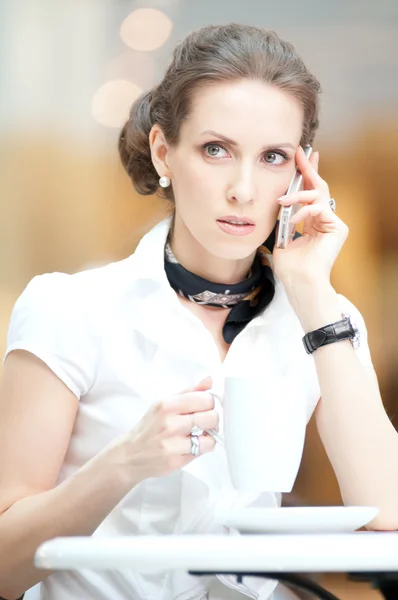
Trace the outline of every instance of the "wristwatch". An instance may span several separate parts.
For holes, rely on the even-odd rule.
[[[341,320],[308,333],[303,338],[303,343],[306,351],[309,355],[322,346],[336,342],[349,339],[354,347],[355,348],[359,348],[360,344],[360,332],[353,322],[351,317],[348,313],[344,313]]]

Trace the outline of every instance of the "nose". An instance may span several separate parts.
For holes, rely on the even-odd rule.
[[[255,196],[255,184],[253,170],[251,166],[246,164],[247,165],[242,165],[234,170],[232,180],[229,187],[227,196],[229,201],[234,201],[243,204],[253,203]]]

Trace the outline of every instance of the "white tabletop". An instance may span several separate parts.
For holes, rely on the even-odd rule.
[[[35,554],[35,565],[40,568],[78,570],[83,568],[102,569],[119,569],[128,568],[143,573],[182,569],[187,570],[226,572],[335,572],[398,571],[398,533],[374,532],[358,532],[349,534],[283,535],[244,535],[238,536],[206,535],[114,537],[110,538],[96,537],[74,537],[56,538],[42,544]]]

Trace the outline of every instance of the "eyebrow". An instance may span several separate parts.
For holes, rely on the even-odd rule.
[[[238,145],[238,143],[230,138],[224,135],[213,130],[205,130],[207,131],[203,131],[201,135],[208,134],[212,135],[222,140],[231,145],[236,146]],[[270,148],[288,147],[294,150],[296,150],[296,146],[294,144],[287,142],[283,143],[271,144],[268,144],[264,147],[265,149]]]

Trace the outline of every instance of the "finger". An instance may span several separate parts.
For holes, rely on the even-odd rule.
[[[188,435],[194,425],[203,430],[215,429],[218,430],[219,422],[219,416],[217,411],[213,409],[208,411],[184,415],[178,415],[175,422],[176,426],[176,432],[183,434]]]
[[[312,153],[309,159],[309,161],[316,172],[318,173],[319,165],[319,152],[317,151]]]
[[[308,190],[285,195],[278,198],[278,202],[283,206],[289,206],[297,203],[302,204],[313,203],[318,199],[319,195],[319,191],[315,189],[311,190]]]
[[[187,393],[193,391],[197,391],[210,389],[213,383],[212,377],[208,376],[202,380],[197,384],[193,387],[187,388],[181,392],[180,393],[182,394]]]
[[[310,204],[312,205],[307,205],[298,211],[289,221],[293,224],[297,224],[303,221],[309,217],[322,217],[322,222],[327,223],[336,223],[337,220],[332,210],[326,206],[322,204]]]
[[[206,454],[213,451],[216,445],[215,440],[210,436],[205,436],[206,442],[204,448],[204,443],[200,440],[200,451],[199,455],[195,456],[191,454],[190,447],[190,441],[189,444],[189,451],[186,453],[179,456],[179,468],[182,468],[192,462],[201,455]],[[213,442],[210,441],[211,446],[209,446],[207,440],[213,440]]]
[[[327,189],[327,184],[319,175],[311,162],[305,155],[304,151],[301,146],[299,146],[296,153],[296,162],[298,167],[304,178],[305,183],[311,188]]]
[[[193,391],[177,395],[167,400],[159,402],[156,409],[161,413],[166,414],[188,414],[211,410],[214,408],[214,396],[208,391]]]
[[[178,414],[166,415],[162,422],[161,429],[167,437],[171,438],[177,435],[188,436],[191,432],[192,428],[194,425],[205,431],[212,429],[218,430],[219,422],[219,415],[215,409],[208,411],[189,414]]]
[[[188,456],[195,457],[191,451],[192,445],[191,436],[176,436],[166,439],[162,439],[160,443],[161,445],[161,456],[166,459],[171,463],[176,463],[182,458]],[[205,434],[198,437],[199,443],[199,453],[197,456],[205,454],[212,451],[217,443],[212,436]]]
[[[211,376],[207,377],[201,381],[195,386],[194,390],[200,391],[201,390],[206,390],[210,389],[213,384],[213,381]]]
[[[214,450],[216,443],[213,437],[207,434],[203,434],[205,435],[198,436],[199,446],[199,451],[198,456],[208,453]],[[191,442],[191,436],[187,436],[182,438],[184,446],[184,450],[181,454],[188,455],[192,455],[191,452],[192,445]]]
[[[212,377],[208,376],[199,382],[195,387],[187,388],[179,393],[175,396],[166,400],[161,402],[158,406],[162,405],[166,412],[176,412],[175,407],[176,401],[182,396],[199,391],[204,391],[208,390],[212,387],[213,383]],[[214,400],[213,403],[214,406]]]

